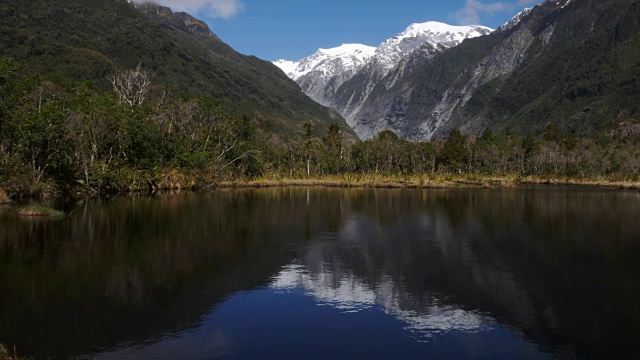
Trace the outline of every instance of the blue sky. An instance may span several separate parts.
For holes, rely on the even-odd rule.
[[[437,21],[459,25],[480,24],[494,28],[507,21],[523,8],[536,3],[541,0],[405,0],[381,1],[326,0],[322,1],[264,0],[156,0],[156,2],[169,6],[176,10],[184,10],[207,22],[213,31],[223,40],[241,53],[255,55],[266,60],[286,59],[297,60],[312,54],[319,48],[330,48],[346,43],[359,43],[374,46],[402,31],[413,22]]]

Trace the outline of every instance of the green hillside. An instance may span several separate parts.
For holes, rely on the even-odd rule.
[[[174,95],[187,93],[218,98],[229,108],[241,113],[252,114],[267,120],[274,131],[287,134],[298,134],[302,132],[302,125],[307,121],[313,124],[315,133],[324,133],[331,122],[339,122],[342,128],[350,131],[342,118],[334,112],[315,103],[300,91],[299,87],[276,67],[268,62],[236,52],[210,32],[206,24],[198,22],[186,14],[174,14],[165,8],[158,8],[169,12],[167,17],[147,18],[143,12],[144,8],[138,9],[124,0],[5,0],[0,5],[0,52],[27,65],[29,69],[51,78],[62,78],[76,81],[95,80],[102,89],[108,89],[107,76],[118,68],[133,68],[140,64],[146,69],[155,73],[154,83],[169,87]],[[190,28],[175,26],[177,17],[193,19],[194,26]]]
[[[512,73],[486,84],[474,97],[465,117],[480,115],[497,127],[509,127],[524,132],[534,129],[541,130],[547,123],[553,123],[568,131],[583,133],[610,127],[624,121],[640,121],[640,2],[631,0],[607,0],[601,1],[577,0],[557,12],[533,14],[535,39],[522,65]],[[544,31],[550,24],[555,24],[555,30],[548,44],[544,44]]]
[[[444,136],[454,129],[460,129],[466,134],[480,135],[487,127],[500,132],[507,130],[520,134],[540,134],[549,123],[568,133],[589,135],[614,128],[621,123],[640,123],[640,6],[640,0],[547,0],[536,6],[513,27],[495,31],[489,35],[467,40],[436,57],[415,55],[405,70],[390,73],[369,97],[356,121],[366,124],[377,121],[392,123],[403,138],[430,139],[433,135]]]

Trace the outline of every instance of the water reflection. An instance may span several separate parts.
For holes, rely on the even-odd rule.
[[[465,331],[482,329],[497,321],[525,334],[543,349],[564,357],[581,357],[626,356],[637,353],[633,340],[640,332],[640,311],[633,304],[640,293],[640,267],[636,260],[640,252],[640,194],[586,189],[535,189],[503,191],[417,192],[378,193],[352,199],[348,208],[357,210],[346,218],[343,226],[328,238],[317,238],[299,257],[300,266],[284,268],[272,286],[302,288],[321,302],[346,310],[360,310],[379,304],[386,312],[406,322],[411,330],[422,330],[420,336],[430,337],[435,333],[453,330]]]
[[[271,285],[274,289],[281,290],[304,289],[307,295],[313,296],[320,305],[327,305],[345,312],[356,312],[369,310],[377,306],[381,306],[384,312],[404,322],[407,329],[420,335],[422,340],[447,331],[464,331],[469,332],[481,330],[493,322],[490,318],[446,304],[442,304],[436,297],[431,297],[417,309],[403,309],[404,299],[408,294],[400,294],[401,291],[390,277],[385,277],[375,288],[371,288],[353,274],[338,274],[328,271],[323,271],[311,273],[302,266],[292,265],[286,267],[276,276]]]
[[[333,356],[367,348],[371,353],[351,353],[355,356],[383,357],[388,354],[371,344],[400,344],[406,356],[428,353],[448,357],[545,357],[545,351],[564,358],[626,357],[636,353],[634,341],[640,334],[640,312],[635,301],[640,295],[640,240],[640,197],[639,193],[573,188],[534,188],[511,190],[426,191],[411,190],[272,189],[109,199],[66,204],[73,215],[57,222],[35,222],[19,219],[9,211],[0,212],[0,341],[15,344],[26,353],[38,356],[161,357],[260,356],[247,350],[252,347],[277,356],[293,350],[289,344],[277,353],[280,339],[293,339],[310,324],[288,316],[296,310],[301,318],[325,318],[333,325],[308,338],[298,339],[301,351],[331,342],[340,343],[339,328],[350,329],[349,342],[321,355]]]

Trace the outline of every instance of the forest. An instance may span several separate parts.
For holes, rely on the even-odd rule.
[[[391,131],[384,131],[371,140],[359,141],[333,124],[325,134],[314,134],[312,123],[305,123],[306,132],[294,138],[278,134],[267,121],[228,111],[217,99],[174,92],[168,87],[154,84],[154,74],[141,68],[120,70],[110,75],[107,80],[112,88],[106,91],[94,82],[81,82],[32,74],[23,65],[7,57],[0,59],[0,188],[14,198],[76,194],[99,195],[129,191],[171,189],[210,189],[223,182],[269,179],[321,179],[325,177],[341,177],[345,179],[367,176],[401,179],[415,177],[460,180],[508,177],[514,179],[567,179],[612,182],[638,182],[640,171],[640,126],[630,121],[587,136],[562,132],[551,123],[540,133],[520,134],[509,130],[497,132],[487,129],[478,137],[454,130],[429,142],[413,142],[401,139]]]

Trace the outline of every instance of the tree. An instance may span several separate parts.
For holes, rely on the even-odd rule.
[[[558,128],[553,124],[548,124],[545,129],[544,131],[543,138],[545,141],[551,141],[556,142],[560,141],[560,132]]]
[[[305,147],[306,165],[306,171],[308,177],[311,171],[311,163],[313,156],[317,159],[320,146],[319,140],[313,136],[312,131],[312,125],[307,121],[304,125],[306,131],[305,136],[305,144],[304,149]]]
[[[494,142],[494,135],[493,131],[489,128],[486,128],[478,139],[478,143],[480,143],[489,144]]]
[[[136,106],[140,107],[146,101],[152,82],[152,74],[149,72],[141,69],[141,64],[135,69],[120,70],[108,77],[108,78],[112,85],[114,91],[117,95],[120,101],[130,106]]]
[[[332,123],[329,127],[328,131],[323,141],[323,165],[329,173],[336,173],[340,171],[341,165],[343,158],[343,141],[341,132],[337,123]]]
[[[5,143],[9,130],[9,117],[12,113],[11,108],[15,103],[12,99],[15,95],[16,72],[18,68],[18,64],[10,58],[2,57],[4,58],[0,58],[0,149],[2,152],[0,155],[6,155],[5,148],[7,145]]]
[[[466,147],[466,137],[458,129],[454,129],[450,133],[441,150],[439,156],[439,163],[444,166],[447,167],[453,171],[462,172],[463,168],[468,160],[468,153]]]
[[[413,144],[413,150],[411,155],[412,167],[413,172],[417,174],[422,174],[435,171],[436,153],[435,148],[433,144],[428,142],[417,142]]]
[[[393,131],[385,130],[380,133],[376,139],[378,151],[378,155],[380,159],[381,170],[387,173],[405,173],[409,171],[410,166],[411,144],[407,141],[400,139]]]

